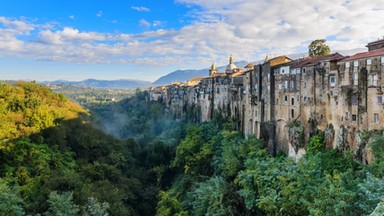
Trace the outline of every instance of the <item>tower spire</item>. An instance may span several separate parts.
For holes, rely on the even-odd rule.
[[[230,56],[229,62],[230,64],[234,63],[232,53]]]
[[[268,53],[265,58],[265,61],[263,62],[268,62],[270,60],[269,55]]]
[[[216,70],[216,66],[214,61],[211,66],[211,70],[214,71]]]

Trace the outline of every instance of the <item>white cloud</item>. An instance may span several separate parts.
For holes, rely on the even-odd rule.
[[[20,34],[24,33],[28,33],[33,30],[34,30],[35,27],[36,26],[24,20],[15,20],[0,16],[0,23],[1,23],[7,28],[11,29],[20,33]]]
[[[95,15],[98,17],[102,17],[103,16],[103,12],[101,11],[100,11]]]
[[[73,15],[71,15],[67,18],[74,20],[75,18],[75,16]]]
[[[151,10],[149,8],[141,6],[132,6],[131,9],[141,12],[148,12]]]
[[[40,36],[39,41],[44,43],[53,44],[63,44],[67,41],[101,41],[107,39],[103,35],[98,33],[92,32],[79,32],[79,30],[67,27],[66,27],[61,31],[52,32],[51,30],[47,30],[41,31],[39,32]]]
[[[154,26],[152,27],[159,27],[164,26],[164,22],[158,20],[154,20],[152,25]]]
[[[140,25],[147,28],[151,27],[153,25],[151,23],[144,19],[141,19],[139,22]]]
[[[229,54],[233,54],[236,60],[242,60],[255,61],[267,54],[290,54],[298,52],[306,52],[310,41],[320,38],[328,38],[328,43],[332,50],[339,50],[357,48],[363,48],[366,43],[384,35],[384,12],[384,0],[373,1],[369,0],[349,1],[341,0],[325,1],[309,0],[257,0],[177,0],[183,4],[197,5],[200,10],[195,9],[187,15],[194,20],[179,29],[164,29],[165,24],[161,21],[148,21],[143,19],[138,22],[147,29],[143,33],[136,34],[127,34],[87,32],[69,27],[64,27],[57,31],[57,26],[43,29],[41,24],[34,24],[21,19],[11,19],[0,16],[0,56],[9,56],[32,59],[80,63],[137,64],[159,66],[176,65],[182,68],[201,68],[209,66],[213,60],[219,64],[227,63]],[[162,28],[155,31],[147,30],[151,28]]]

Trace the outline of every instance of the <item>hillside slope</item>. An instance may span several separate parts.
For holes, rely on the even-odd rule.
[[[45,87],[40,86],[34,83],[24,82],[18,82],[14,85],[4,84],[0,84],[0,139],[14,139],[22,136],[26,136],[33,133],[37,133],[44,129],[58,125],[56,119],[67,120],[74,119],[78,117],[80,113],[86,113],[86,111],[80,106],[70,101],[62,94],[54,94],[52,91]]]
[[[58,80],[50,82],[42,82],[42,84],[49,84],[47,83],[54,84],[63,84],[81,86],[85,86],[97,88],[119,88],[124,89],[128,88],[147,87],[151,85],[151,83],[147,81],[137,80],[122,79],[120,80],[104,80],[88,79],[86,80],[80,81],[76,81]]]

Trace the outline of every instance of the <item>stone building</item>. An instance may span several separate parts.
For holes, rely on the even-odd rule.
[[[370,153],[362,142],[362,131],[381,130],[384,120],[384,58],[384,39],[367,44],[369,51],[345,57],[337,53],[314,58],[305,58],[293,60],[285,56],[280,56],[272,59],[266,58],[265,62],[255,65],[249,64],[242,70],[236,67],[231,56],[225,73],[219,73],[213,63],[208,77],[203,78],[193,85],[172,84],[162,89],[155,88],[151,90],[150,96],[151,100],[162,100],[173,113],[175,117],[187,117],[191,115],[198,121],[207,121],[219,114],[232,117],[236,128],[247,136],[254,136],[264,140],[270,153],[275,154],[280,150],[293,157],[300,158],[305,152],[306,144],[311,137],[321,131],[325,132],[326,148],[330,149],[337,148],[341,150],[352,149],[356,157],[364,162],[370,162]]]

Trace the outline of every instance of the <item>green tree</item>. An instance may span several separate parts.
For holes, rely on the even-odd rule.
[[[156,215],[159,216],[187,216],[188,214],[187,212],[182,210],[181,204],[176,195],[174,195],[172,191],[160,191],[159,196],[159,201],[157,205]]]
[[[326,44],[326,40],[322,39],[318,39],[311,42],[308,47],[309,51],[309,56],[312,57],[317,57],[326,55],[330,54],[330,49],[328,45]]]
[[[23,199],[21,198],[17,187],[10,187],[6,181],[0,178],[0,215],[8,216],[9,215],[19,216],[20,215],[24,215],[23,205],[24,203]]]
[[[108,209],[110,207],[108,203],[106,202],[101,203],[97,201],[98,200],[93,197],[89,197],[87,203],[85,207],[85,211],[84,216],[109,216]]]
[[[376,207],[374,210],[369,216],[383,216],[384,214],[384,201],[381,201]]]
[[[372,149],[373,155],[374,155],[374,159],[372,163],[369,165],[369,169],[371,173],[375,175],[377,177],[383,178],[384,176],[384,136],[382,136],[377,138],[376,138],[369,143],[369,145]]]
[[[231,215],[242,215],[237,212],[238,203],[236,199],[233,199],[235,193],[231,190],[231,186],[226,182],[224,178],[220,177],[213,177],[204,182],[198,183],[196,187],[193,191],[188,194],[188,198],[186,202],[192,206],[192,211],[193,215],[201,216],[210,215],[208,216]]]
[[[176,156],[173,162],[172,166],[182,168],[186,174],[197,175],[212,175],[212,166],[211,164],[213,152],[213,146],[208,142],[204,138],[205,134],[201,127],[192,126],[188,128],[187,136],[176,149]]]
[[[362,182],[358,184],[358,192],[360,199],[359,199],[357,204],[364,213],[367,214],[373,211],[378,204],[382,202],[383,199],[384,201],[384,179],[380,179],[375,177],[371,174],[370,173],[366,173],[366,177]]]
[[[48,204],[49,202],[49,208],[47,212],[44,214],[47,216],[76,216],[80,210],[78,205],[74,204],[73,199],[73,193],[71,192],[64,192],[60,194],[55,191],[54,191],[49,194]]]

